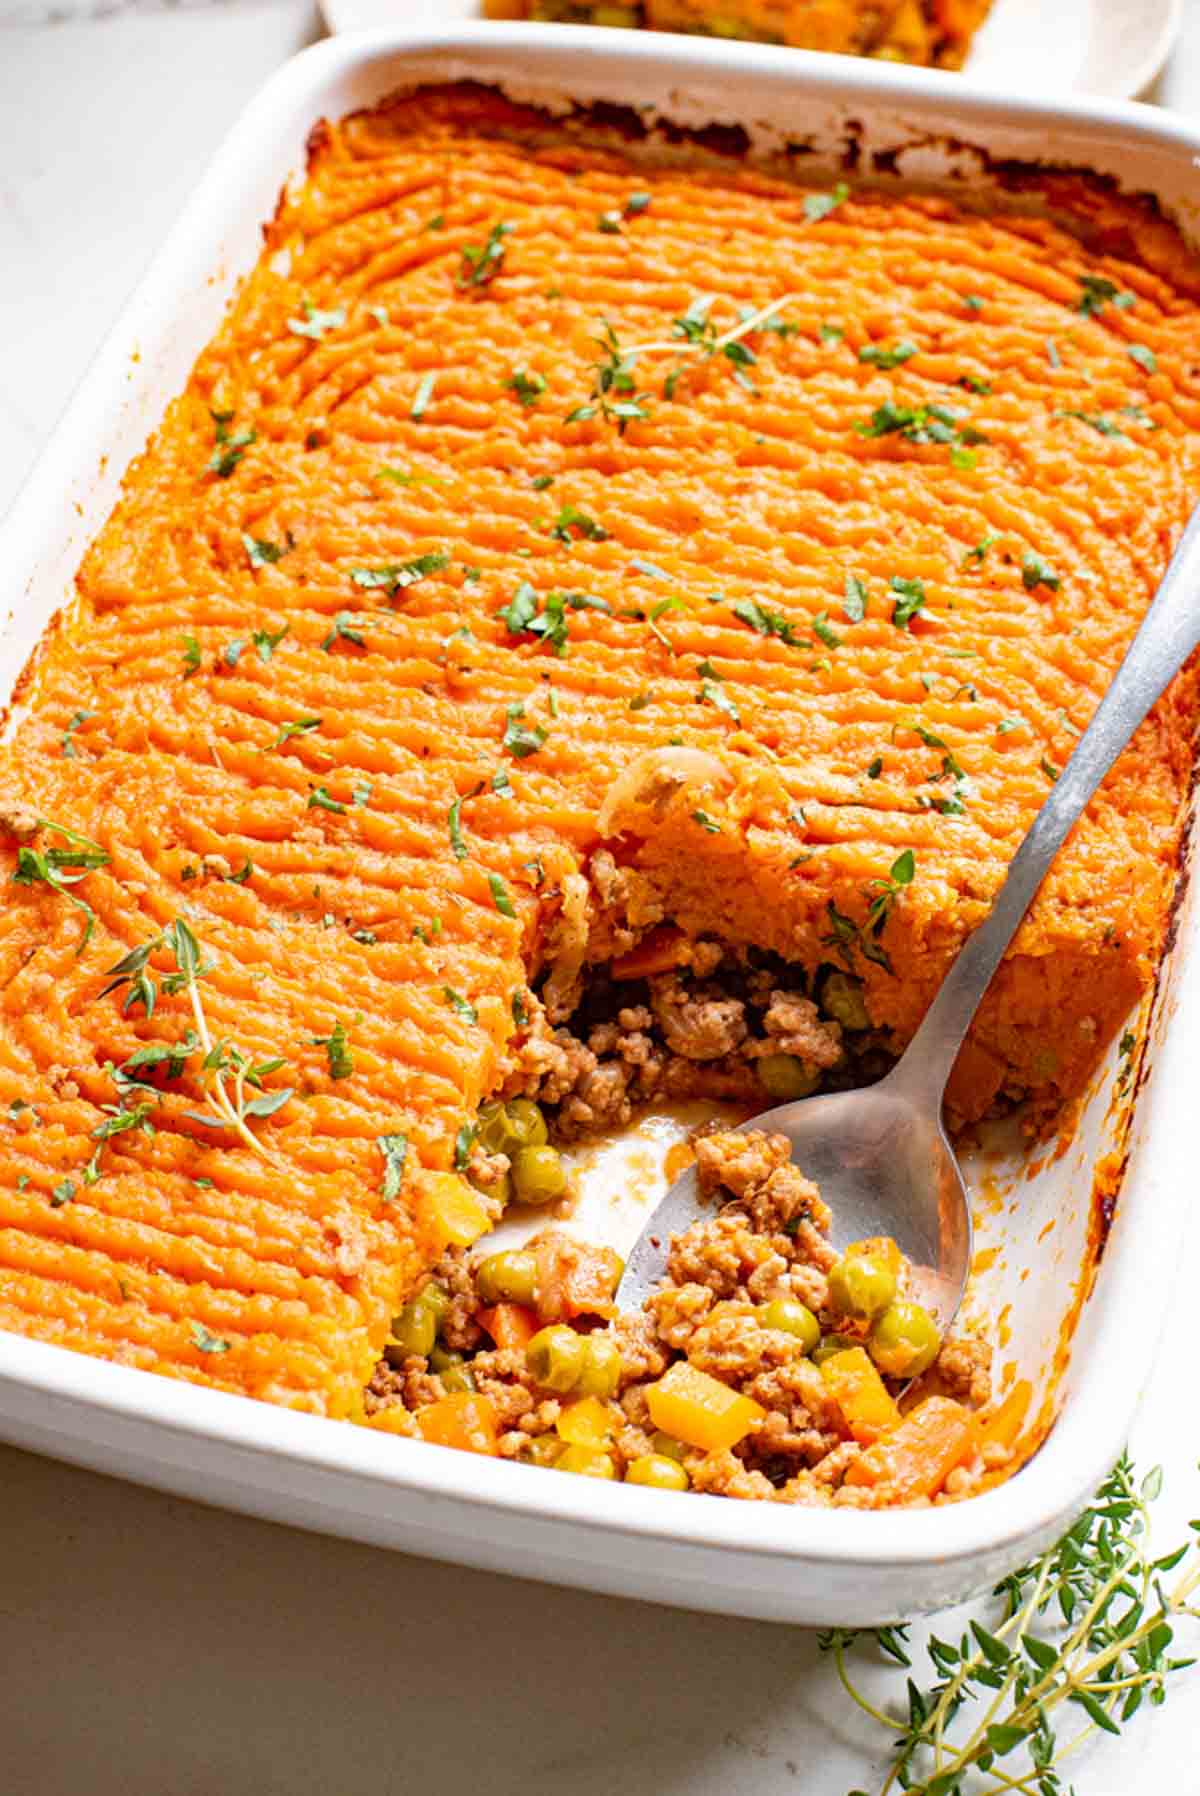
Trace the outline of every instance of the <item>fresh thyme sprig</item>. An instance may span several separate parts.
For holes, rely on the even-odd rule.
[[[206,1109],[186,1114],[188,1119],[209,1127],[230,1128],[260,1157],[275,1158],[249,1128],[249,1119],[270,1117],[294,1095],[290,1086],[268,1093],[262,1090],[262,1078],[287,1064],[281,1055],[256,1063],[233,1042],[212,1037],[198,982],[212,970],[213,962],[204,960],[198,938],[185,920],[178,917],[158,935],[133,950],[109,969],[110,980],[100,997],[128,984],[123,1011],[140,1001],[148,1018],[153,1014],[160,988],[166,996],[185,991],[191,1004],[199,1048],[204,1052],[199,1071]],[[160,948],[171,955],[175,969],[156,984],[149,959]],[[164,1057],[174,1066],[195,1051],[189,1030],[185,1043]],[[257,1088],[259,1095],[251,1097],[246,1087]]]
[[[1200,1618],[1195,1596],[1200,1587],[1200,1520],[1188,1523],[1194,1538],[1161,1557],[1148,1556],[1149,1506],[1162,1488],[1157,1468],[1137,1484],[1131,1462],[1123,1456],[1080,1519],[1046,1553],[1004,1579],[992,1593],[1001,1608],[993,1630],[974,1620],[957,1641],[931,1636],[925,1648],[934,1680],[927,1689],[908,1676],[902,1714],[889,1713],[867,1699],[852,1679],[847,1658],[860,1636],[837,1628],[821,1636],[820,1646],[833,1655],[840,1681],[855,1704],[893,1736],[892,1757],[879,1796],[898,1788],[919,1796],[966,1796],[966,1792],[1064,1796],[1061,1763],[1099,1730],[1116,1735],[1143,1703],[1162,1704],[1172,1677],[1195,1661],[1170,1655],[1180,1617]],[[908,1629],[897,1627],[868,1634],[887,1657],[909,1670]],[[1080,1727],[1066,1731],[1066,1717],[1080,1710]],[[1180,1573],[1168,1590],[1163,1581],[1173,1571]]]

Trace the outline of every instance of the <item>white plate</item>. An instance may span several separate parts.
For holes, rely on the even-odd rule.
[[[402,1440],[120,1367],[0,1332],[0,1438],[109,1472],[286,1522],[478,1566],[627,1595],[772,1619],[853,1625],[946,1605],[988,1584],[1062,1531],[1118,1452],[1149,1366],[1200,1158],[1194,1067],[1200,1046],[1200,891],[1185,893],[1137,1107],[1121,1209],[1078,1326],[1059,1419],[1041,1453],[1005,1487],[939,1511],[864,1513],[730,1502],[571,1478]],[[238,278],[254,264],[281,185],[298,166],[313,122],[364,106],[407,84],[473,77],[549,106],[607,99],[692,125],[741,122],[764,147],[803,135],[833,164],[852,134],[864,175],[987,183],[990,164],[1043,159],[1095,169],[1135,193],[1153,194],[1200,241],[1200,198],[1194,178],[1200,131],[1166,115],[1119,102],[1002,100],[932,72],[652,34],[466,24],[434,31],[339,37],[286,64],[243,115],[96,362],[3,529],[0,558],[8,618],[0,634],[0,699],[6,694],[53,613],[69,596],[80,555],[111,509],[122,476],[216,327]],[[977,1299],[992,1318],[1007,1306],[1005,1355],[1022,1375],[1042,1379],[1071,1306],[1088,1235],[1095,1159],[1111,1147],[1111,1057],[1067,1152],[1020,1171],[1004,1203],[983,1205],[980,1244],[998,1255],[976,1282]],[[622,1245],[637,1231],[638,1216],[593,1199],[582,1222]],[[642,1148],[647,1161],[662,1153],[661,1137]]]
[[[964,72],[980,84],[1022,95],[1074,91],[1116,98],[1142,96],[1164,67],[1182,24],[1184,0],[995,0],[990,14],[974,42]],[[320,0],[321,11],[331,32],[381,28],[408,29],[483,18],[483,0]]]

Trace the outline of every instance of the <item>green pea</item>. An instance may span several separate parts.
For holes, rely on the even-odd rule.
[[[607,1399],[615,1394],[619,1386],[622,1369],[621,1355],[615,1341],[606,1333],[595,1333],[584,1338],[584,1364],[576,1387],[581,1395]]]
[[[685,1443],[659,1430],[651,1437],[654,1456],[666,1457],[682,1462],[689,1449]]]
[[[928,1369],[940,1351],[941,1339],[933,1318],[923,1306],[911,1301],[897,1300],[888,1306],[874,1323],[867,1341],[867,1350],[878,1368],[886,1377],[913,1378]]]
[[[833,1332],[823,1336],[817,1346],[812,1350],[811,1355],[814,1364],[820,1365],[835,1354],[857,1346],[861,1346],[862,1342],[852,1335]]]
[[[820,1327],[817,1319],[808,1307],[797,1301],[786,1299],[776,1299],[758,1306],[758,1320],[763,1328],[785,1332],[798,1338],[801,1342],[805,1353],[811,1353],[820,1340]]]
[[[526,1365],[535,1380],[544,1387],[562,1393],[575,1389],[584,1368],[585,1350],[583,1338],[566,1325],[552,1325],[539,1331],[529,1342],[526,1349]]]
[[[535,1303],[537,1264],[535,1254],[522,1250],[496,1252],[484,1258],[475,1269],[476,1292],[486,1305],[504,1301],[530,1306]]]
[[[776,1053],[762,1056],[756,1063],[757,1077],[768,1095],[782,1101],[800,1099],[811,1095],[820,1082],[820,1070],[807,1064],[797,1056],[785,1053]]]
[[[523,1147],[517,1154],[513,1164],[513,1180],[517,1199],[526,1204],[539,1206],[555,1201],[565,1193],[567,1185],[566,1172],[558,1151],[547,1145]]]
[[[896,1280],[891,1268],[880,1259],[870,1255],[848,1254],[837,1261],[828,1274],[829,1305],[838,1314],[862,1320],[869,1320],[884,1311],[892,1301],[896,1292]]]
[[[427,1357],[433,1349],[437,1334],[437,1320],[433,1309],[418,1298],[407,1303],[392,1321],[392,1336],[396,1346],[404,1357],[415,1356]]]
[[[611,1480],[616,1478],[616,1464],[611,1454],[598,1449],[577,1445],[567,1445],[554,1462],[554,1468],[562,1471],[590,1477]]]
[[[687,1489],[690,1481],[686,1470],[676,1459],[664,1455],[648,1454],[635,1459],[629,1466],[625,1475],[625,1481],[658,1489],[677,1491]]]
[[[520,1097],[510,1100],[506,1106],[510,1146],[504,1150],[511,1153],[523,1147],[543,1147],[548,1141],[548,1129],[542,1112],[537,1103],[527,1098]]]
[[[430,1281],[418,1292],[416,1300],[433,1314],[436,1326],[439,1331],[450,1310],[452,1301],[447,1291],[437,1283]]]
[[[469,1365],[463,1362],[448,1365],[438,1373],[446,1393],[452,1393],[476,1390],[476,1382]]]
[[[851,1032],[866,1030],[871,1026],[871,1020],[865,1003],[861,981],[852,975],[838,971],[832,971],[826,976],[821,993],[821,1005],[827,1015]]]

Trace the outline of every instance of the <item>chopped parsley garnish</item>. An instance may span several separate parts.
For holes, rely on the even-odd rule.
[[[619,234],[621,229],[621,214],[615,210],[607,210],[597,215],[597,229],[603,234]]]
[[[524,716],[524,704],[520,701],[515,701],[506,708],[506,726],[501,744],[515,759],[523,759],[536,754],[545,742],[547,733],[542,726],[537,725],[530,729],[521,721]]]
[[[1074,309],[1085,316],[1097,316],[1108,302],[1121,309],[1132,307],[1135,303],[1134,295],[1122,291],[1111,281],[1103,277],[1092,275],[1082,275],[1078,277],[1081,292],[1080,297]]]
[[[457,1132],[455,1139],[453,1162],[455,1170],[461,1173],[467,1171],[477,1132],[477,1125],[469,1121],[464,1121]]]
[[[233,473],[248,447],[256,441],[257,433],[253,429],[232,434],[229,427],[234,417],[233,411],[210,411],[214,424],[214,452],[206,466],[206,471],[214,474],[219,478],[227,478]]]
[[[307,808],[317,808],[337,814],[345,814],[347,808],[345,804],[334,799],[329,793],[326,787],[323,783],[317,787],[311,792],[307,802]]]
[[[498,793],[512,791],[511,784],[506,767],[500,766],[493,773],[490,783],[491,790]]]
[[[469,847],[462,834],[461,825],[461,810],[463,798],[460,794],[450,805],[448,813],[448,833],[452,851],[456,860],[463,861],[469,857]]]
[[[26,843],[18,846],[17,861],[10,881],[26,886],[42,883],[58,893],[83,914],[85,921],[84,931],[76,951],[76,956],[82,953],[93,933],[96,917],[91,906],[69,889],[85,878],[87,872],[109,864],[108,852],[84,835],[45,819],[39,819],[39,827],[61,837],[68,845],[64,848],[47,847],[40,850]]]
[[[819,335],[822,342],[833,343],[842,341],[845,333],[843,327],[829,323],[822,323],[819,328]]]
[[[989,381],[969,373],[960,376],[958,384],[975,394],[981,396],[987,396],[991,394],[993,389]]]
[[[778,613],[765,610],[755,600],[740,600],[731,607],[733,615],[763,636],[775,637],[791,646],[803,646],[792,625]]]
[[[515,918],[517,914],[510,895],[504,881],[498,874],[491,872],[488,876],[488,881],[496,908],[499,913],[509,918]]]
[[[558,656],[564,654],[569,637],[567,610],[596,610],[608,613],[611,608],[605,600],[580,592],[551,592],[541,601],[529,582],[522,582],[508,605],[496,613],[512,635],[526,634],[538,637],[552,648]]]
[[[898,628],[907,630],[912,618],[924,608],[926,596],[922,581],[893,575],[889,583],[891,591],[897,595],[893,608],[891,621]]]
[[[835,649],[840,646],[842,640],[829,622],[827,612],[823,610],[814,617],[812,625],[814,633],[823,644],[831,649]]]
[[[825,218],[849,198],[850,188],[844,183],[838,183],[831,192],[821,192],[806,194],[803,203],[803,208],[806,218],[811,222],[817,222]]]
[[[1151,374],[1155,373],[1157,368],[1157,360],[1153,351],[1147,346],[1135,343],[1128,346],[1127,353],[1146,373]]]
[[[1057,591],[1062,583],[1060,577],[1043,558],[1035,550],[1027,550],[1023,558],[1022,565],[1022,581],[1027,591],[1034,591],[1040,584],[1052,591]]]
[[[1039,761],[1039,769],[1046,777],[1050,783],[1056,783],[1061,770],[1044,754]]]
[[[328,310],[315,309],[308,301],[303,301],[303,319],[292,318],[287,321],[287,328],[295,335],[317,341],[329,331],[344,326],[347,316],[345,307],[338,307]]]
[[[88,710],[78,710],[68,722],[62,736],[61,751],[64,758],[76,758],[77,752],[72,738],[85,724],[96,716],[95,712]]]
[[[191,1334],[192,1342],[199,1351],[206,1354],[222,1354],[228,1352],[231,1345],[229,1341],[211,1332],[201,1323],[194,1321],[191,1325]]]
[[[740,724],[740,716],[736,703],[718,682],[719,676],[714,679],[706,679],[702,681],[698,702],[709,704]]]
[[[373,788],[373,781],[365,780],[353,787],[352,796],[353,805],[357,808],[365,808],[369,803]]]
[[[889,401],[876,408],[869,420],[857,420],[853,427],[858,434],[869,439],[894,434],[913,444],[946,444],[955,449],[986,442],[986,436],[973,427],[959,423],[963,414],[942,405],[899,406]],[[953,459],[962,462],[962,456]]]
[[[338,641],[344,641],[365,649],[365,639],[361,632],[353,626],[353,614],[345,611],[341,611],[336,614],[331,629],[320,645],[323,650],[330,652]]]
[[[255,569],[277,563],[295,545],[290,536],[282,546],[270,540],[257,538],[243,532],[241,540],[246,551],[250,566]]]
[[[411,420],[418,421],[424,416],[433,394],[437,377],[436,372],[430,371],[423,375],[416,390],[410,412]]]
[[[1104,413],[1090,413],[1080,408],[1063,408],[1056,411],[1055,416],[1065,418],[1073,418],[1085,424],[1102,436],[1113,438],[1124,438],[1126,433]]]
[[[349,1045],[346,1031],[342,1022],[337,1020],[329,1037],[312,1038],[312,1043],[326,1048],[330,1077],[334,1080],[339,1080],[352,1076],[355,1069],[354,1057]]]
[[[883,761],[881,756],[876,756],[867,767],[866,776],[869,780],[875,780],[879,778],[883,769]]]
[[[831,899],[826,905],[831,927],[830,934],[822,938],[823,944],[835,947],[849,970],[853,972],[853,954],[856,949],[865,959],[881,966],[890,973],[894,970],[880,939],[893,909],[903,890],[911,884],[915,874],[915,857],[911,849],[906,849],[894,861],[886,879],[877,878],[870,881],[863,895],[867,902],[866,917],[862,925],[839,910]]]
[[[268,663],[276,649],[289,632],[290,625],[285,623],[276,633],[265,629],[257,629],[251,635],[260,660],[264,664]]]
[[[982,310],[984,303],[983,298],[978,295],[971,294],[963,296],[963,304],[971,312],[976,313]]]
[[[292,739],[309,733],[319,728],[321,723],[321,717],[308,717],[282,723],[275,741],[271,746],[272,751],[279,749]]]
[[[408,1138],[402,1131],[376,1137],[376,1144],[380,1150],[384,1164],[384,1173],[382,1185],[382,1197],[384,1202],[391,1202],[399,1195],[408,1148]]]
[[[202,664],[202,654],[197,638],[191,634],[186,634],[180,639],[183,645],[184,677],[188,678],[199,670]]]
[[[221,659],[225,665],[232,670],[237,666],[245,646],[244,639],[234,639],[223,648]]]
[[[708,833],[721,833],[720,827],[704,810],[697,809],[692,811],[692,818]]]
[[[1047,339],[1046,344],[1047,359],[1051,368],[1058,369],[1062,366],[1061,356],[1056,343],[1053,339]]]
[[[366,589],[385,589],[390,600],[399,592],[444,569],[450,565],[451,556],[445,551],[440,550],[427,553],[402,563],[388,564],[373,568],[357,568],[350,570],[350,578],[358,587]]]
[[[651,205],[652,196],[649,192],[637,191],[627,197],[623,210],[626,217],[636,216],[646,211]]]
[[[868,592],[865,582],[856,575],[848,573],[845,578],[843,612],[848,621],[855,623],[861,622],[865,617],[868,599]]]
[[[76,1195],[76,1186],[70,1178],[64,1178],[51,1192],[51,1207],[58,1208],[72,1201]]]
[[[537,491],[542,491],[547,489],[554,484],[555,476],[548,474],[543,474],[534,477],[530,483],[532,490]]]
[[[880,345],[866,345],[858,350],[858,361],[885,370],[891,370],[906,362],[918,353],[918,347],[907,341],[900,341],[890,349]]]
[[[562,543],[569,544],[581,537],[591,541],[606,541],[610,533],[606,529],[587,514],[571,504],[562,506],[557,516],[548,527],[548,534]]]
[[[536,406],[547,387],[546,379],[540,372],[515,369],[505,384],[515,395],[523,407],[530,409]]]
[[[523,1029],[528,1023],[528,1012],[525,1002],[524,994],[518,991],[513,993],[510,1006],[515,1026]]]
[[[478,1014],[474,1006],[465,998],[451,987],[443,986],[443,996],[448,1006],[469,1025],[475,1025],[478,1021]]]
[[[972,562],[982,564],[990,548],[994,546],[998,539],[995,535],[985,535],[979,542],[970,549],[966,551],[963,557],[963,565],[967,566]]]
[[[461,251],[461,266],[455,281],[460,290],[484,287],[496,278],[503,266],[506,252],[505,237],[515,229],[514,225],[505,221],[497,221],[491,228],[483,245],[464,245]]]

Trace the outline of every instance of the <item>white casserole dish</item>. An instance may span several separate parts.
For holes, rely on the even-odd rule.
[[[1156,1318],[1179,1251],[1199,1142],[1190,1063],[1200,1002],[1196,906],[1187,892],[1159,993],[1120,1209],[1093,1291],[1079,1316],[1070,1368],[1058,1386],[1046,1380],[1086,1262],[1095,1161],[1116,1142],[1111,1060],[1067,1151],[1039,1166],[1007,1165],[1003,1200],[981,1207],[980,1246],[997,1251],[977,1284],[982,1311],[1003,1320],[1001,1360],[1061,1399],[1061,1414],[1043,1449],[1011,1483],[964,1503],[926,1512],[814,1511],[616,1487],[438,1449],[192,1387],[0,1333],[0,1437],[87,1466],[290,1523],[451,1560],[631,1596],[783,1621],[860,1624],[945,1605],[983,1587],[1062,1530],[1118,1452],[1154,1350]],[[759,143],[803,138],[831,163],[854,136],[860,173],[882,152],[904,177],[990,182],[993,161],[1087,166],[1159,201],[1192,238],[1200,237],[1200,200],[1194,177],[1200,131],[1133,105],[1078,101],[1049,108],[987,95],[960,78],[743,46],[549,27],[462,26],[336,40],[301,55],[274,77],[234,130],[73,403],[2,533],[10,612],[0,639],[0,685],[7,693],[54,610],[69,598],[77,560],[113,504],[121,476],[215,327],[237,278],[252,265],[281,184],[299,167],[310,126],[417,82],[473,76],[549,106],[570,98],[646,106],[684,124],[742,123]],[[576,1225],[625,1245],[640,1225],[627,1205],[606,1219],[601,1164]]]

